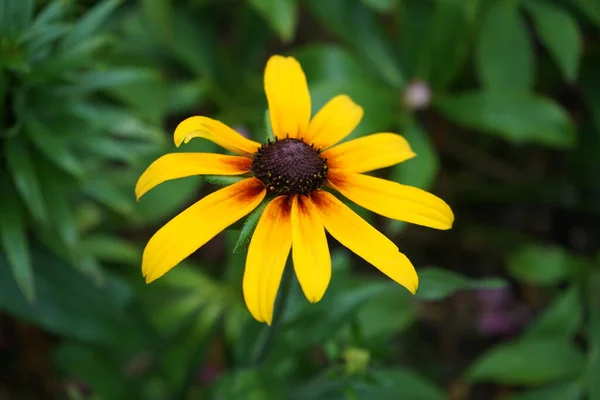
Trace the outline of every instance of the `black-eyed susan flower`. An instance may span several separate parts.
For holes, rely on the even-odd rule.
[[[163,156],[152,163],[139,179],[135,190],[138,198],[157,185],[168,180],[195,175],[247,175],[247,178],[206,196],[172,219],[151,238],[143,252],[142,271],[148,283],[160,277],[220,232],[252,211],[266,198],[271,199],[261,215],[249,245],[243,281],[244,299],[251,314],[259,321],[271,323],[275,300],[286,261],[291,250],[295,273],[306,297],[311,302],[317,302],[323,297],[331,278],[331,262],[325,231],[329,232],[335,239],[414,294],[417,289],[418,276],[410,261],[398,250],[397,246],[340,201],[332,192],[337,192],[359,205],[386,217],[439,229],[450,229],[454,218],[450,207],[439,198],[423,190],[367,175],[363,173],[397,164],[416,156],[403,136],[391,133],[379,133],[337,144],[353,131],[362,118],[363,110],[346,95],[334,96],[311,120],[311,100],[305,76],[300,64],[292,57],[272,56],[267,63],[264,80],[271,126],[276,140],[263,144],[247,139],[219,121],[199,116],[186,119],[175,129],[174,140],[177,146],[198,137],[210,140],[237,155],[198,153],[176,153]]]

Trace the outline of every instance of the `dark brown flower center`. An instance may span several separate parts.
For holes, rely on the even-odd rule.
[[[320,156],[320,151],[298,139],[288,138],[265,144],[254,154],[252,172],[255,177],[262,181],[269,190],[277,195],[284,195],[307,194],[323,186],[327,173],[327,161]]]

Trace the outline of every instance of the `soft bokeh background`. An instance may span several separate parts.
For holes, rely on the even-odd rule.
[[[0,399],[8,399],[482,399],[541,400],[600,399],[600,1],[596,0],[48,0],[0,0]],[[454,229],[443,232],[389,221],[366,212],[360,213],[395,241],[419,269],[422,285],[414,297],[333,241],[333,282],[321,303],[309,305],[294,280],[282,321],[271,329],[252,320],[240,295],[245,251],[234,252],[240,230],[228,229],[159,281],[145,286],[140,271],[141,250],[154,231],[178,212],[219,185],[218,180],[191,178],[163,184],[136,204],[133,191],[137,177],[154,158],[175,150],[170,136],[178,121],[195,114],[211,116],[260,141],[265,138],[262,74],[268,56],[278,53],[296,56],[305,68],[316,109],[335,94],[347,93],[364,108],[366,116],[352,137],[385,130],[404,134],[419,157],[376,174],[430,190],[447,201],[457,214]],[[185,151],[219,151],[212,143],[198,139],[185,146]]]

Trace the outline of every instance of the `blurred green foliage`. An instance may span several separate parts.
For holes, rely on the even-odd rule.
[[[591,0],[0,0],[0,393],[18,398],[171,399],[522,399],[535,400],[600,399],[600,179],[600,2]],[[141,250],[155,228],[223,180],[190,178],[164,183],[136,204],[132,189],[140,173],[157,156],[174,150],[170,136],[176,123],[193,114],[215,117],[261,142],[267,135],[262,75],[266,59],[275,52],[293,55],[304,65],[315,111],[335,94],[346,93],[365,109],[365,117],[351,138],[382,131],[401,132],[419,157],[381,172],[384,177],[431,190],[449,202],[456,214],[456,227],[448,232],[427,231],[356,210],[400,244],[420,271],[420,289],[414,297],[364,266],[344,249],[333,249],[333,280],[322,302],[310,305],[292,280],[282,320],[270,329],[254,321],[243,305],[241,283],[247,243],[235,228],[227,231],[157,282],[146,287],[140,273]],[[185,151],[217,151],[211,143],[198,140],[186,145]],[[251,232],[257,214],[235,227]]]

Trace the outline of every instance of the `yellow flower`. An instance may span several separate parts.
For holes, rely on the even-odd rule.
[[[245,179],[206,196],[168,222],[150,239],[143,253],[142,271],[148,283],[160,277],[220,232],[255,209],[269,193],[275,196],[267,205],[256,227],[249,245],[243,281],[243,294],[249,311],[259,321],[271,324],[274,303],[286,261],[291,250],[295,272],[306,298],[311,302],[317,302],[323,297],[331,278],[331,262],[325,232],[329,232],[335,239],[414,294],[418,286],[418,276],[410,261],[398,250],[397,246],[346,206],[325,188],[333,189],[357,204],[386,217],[439,229],[451,229],[454,217],[450,207],[437,197],[420,189],[362,174],[367,172],[397,164],[415,156],[406,140],[394,133],[377,133],[336,145],[354,130],[362,118],[363,110],[346,95],[339,95],[331,99],[311,120],[311,100],[305,76],[300,64],[292,57],[273,56],[267,62],[264,79],[272,129],[277,140],[262,145],[245,138],[221,122],[206,117],[196,116],[186,119],[175,129],[174,140],[177,146],[197,137],[208,139],[238,155],[226,155],[202,153],[174,153],[160,157],[141,175],[135,189],[137,198],[164,181],[194,175],[250,175]]]

